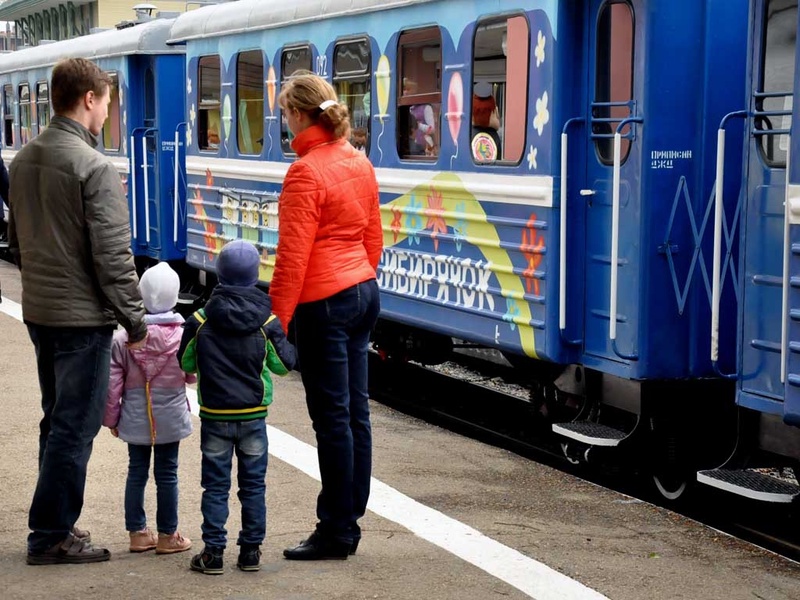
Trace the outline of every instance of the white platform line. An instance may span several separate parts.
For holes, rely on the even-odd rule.
[[[420,503],[374,478],[371,483],[371,494],[368,508],[376,514],[406,528],[419,537],[448,551],[537,600],[609,600],[605,596],[529,557],[484,535],[477,530]],[[318,481],[320,480],[316,448],[272,426],[268,426],[269,453]],[[22,312],[19,304],[4,298],[0,306],[0,311],[21,321]],[[187,393],[193,414],[197,415],[197,393],[189,387]]]

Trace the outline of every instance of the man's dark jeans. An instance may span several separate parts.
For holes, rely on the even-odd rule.
[[[153,455],[153,469],[157,490],[157,507],[156,520],[158,533],[172,535],[178,528],[178,463],[180,441],[171,443],[151,445],[128,444],[129,462],[125,493],[125,521],[127,531],[141,531],[146,527],[147,521],[144,504],[144,494],[150,471],[151,455]]]
[[[28,551],[34,553],[41,552],[64,540],[80,516],[83,504],[87,465],[91,454],[93,441],[101,426],[109,380],[109,370],[113,327],[48,327],[27,323],[29,334],[35,348],[44,415],[40,423],[39,452],[39,475],[29,515]]]
[[[361,536],[357,522],[365,513],[370,490],[372,447],[368,399],[368,348],[370,333],[376,322],[380,308],[379,291],[375,279],[353,286],[326,299],[299,305],[295,313],[296,341],[308,409],[316,435],[322,487],[317,503],[318,533],[348,543]]]
[[[227,532],[225,527],[229,513],[228,499],[231,485],[232,457],[235,451],[238,467],[238,495],[241,505],[241,521],[242,525],[237,544],[261,546],[266,533],[266,486],[265,479],[268,461],[268,443],[264,418],[242,422],[203,420],[201,426],[202,471],[201,482],[203,489],[201,508],[203,516],[202,537],[206,546],[221,550],[227,546]]]

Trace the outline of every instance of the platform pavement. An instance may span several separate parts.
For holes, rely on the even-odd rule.
[[[7,301],[0,305],[0,404],[3,414],[0,436],[0,598],[250,598],[307,599],[413,598],[470,600],[492,598],[586,599],[593,598],[632,599],[786,600],[800,598],[800,569],[797,565],[658,508],[641,503],[497,449],[461,437],[374,404],[375,487],[358,554],[346,561],[295,563],[283,560],[281,549],[300,540],[312,527],[316,492],[313,434],[304,406],[299,378],[293,374],[276,382],[276,400],[270,412],[270,464],[268,472],[268,538],[264,546],[263,569],[258,573],[240,573],[235,567],[236,545],[226,552],[226,574],[215,578],[188,571],[189,553],[164,556],[128,554],[122,516],[126,447],[104,430],[98,437],[89,469],[86,503],[80,524],[113,551],[112,561],[95,565],[31,567],[24,562],[27,511],[36,475],[36,441],[39,410],[33,350],[14,304]],[[199,422],[195,417],[196,432],[181,445],[180,529],[200,547]],[[4,297],[19,303],[19,276],[11,266],[0,262]],[[238,500],[232,498],[229,532],[238,532]],[[154,492],[148,489],[148,515],[154,516]]]

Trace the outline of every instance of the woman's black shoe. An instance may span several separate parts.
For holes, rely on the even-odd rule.
[[[291,560],[322,560],[331,559],[346,560],[352,549],[352,544],[336,540],[325,538],[315,531],[309,538],[301,542],[298,546],[284,550],[284,558]]]

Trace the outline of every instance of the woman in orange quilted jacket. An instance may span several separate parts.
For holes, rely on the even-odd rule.
[[[371,163],[348,142],[350,130],[348,107],[339,104],[333,87],[321,77],[308,73],[293,77],[284,85],[278,100],[294,138],[291,144],[299,159],[288,169],[279,202],[279,237],[276,266],[270,288],[274,312],[285,325],[293,318],[299,362],[308,410],[316,434],[322,489],[317,501],[317,523],[315,531],[297,546],[284,551],[285,558],[294,560],[345,559],[356,551],[362,534],[357,521],[365,514],[369,492],[372,447],[367,384],[367,355],[369,339],[380,309],[376,272],[382,249],[382,234],[377,183]]]

